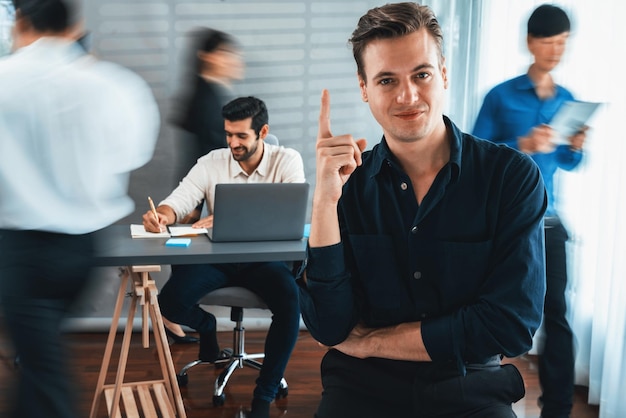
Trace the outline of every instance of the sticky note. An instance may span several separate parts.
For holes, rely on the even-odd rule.
[[[171,238],[166,241],[165,245],[167,246],[180,247],[188,247],[191,243],[191,238]]]

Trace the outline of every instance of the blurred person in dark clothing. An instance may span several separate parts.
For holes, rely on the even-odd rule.
[[[198,159],[213,150],[227,147],[226,136],[222,114],[222,107],[234,98],[231,82],[243,78],[244,67],[237,41],[230,34],[214,29],[201,27],[191,31],[189,35],[189,45],[185,65],[190,65],[183,68],[183,85],[180,94],[175,103],[171,122],[183,131],[177,148],[179,156],[175,170],[174,180],[177,184],[196,163]],[[164,323],[167,334],[176,343],[196,343],[198,339],[185,333],[181,326],[164,318]],[[193,217],[200,217],[202,203],[191,217],[181,220],[183,224]]]
[[[174,112],[170,119],[173,124],[184,131],[179,149],[181,156],[174,181],[179,182],[195,163],[197,159],[215,149],[227,147],[224,123],[221,113],[222,107],[235,97],[232,91],[232,82],[243,77],[244,67],[237,41],[230,35],[221,31],[208,28],[198,28],[190,32],[190,45],[187,60],[191,67],[183,70],[184,76],[181,93],[174,105]]]
[[[316,418],[420,417],[457,418],[516,417],[511,405],[524,396],[524,381],[515,366],[501,363],[502,356],[513,357],[527,352],[540,323],[545,281],[543,217],[547,203],[540,171],[527,155],[462,132],[443,112],[449,73],[443,53],[443,31],[430,7],[405,1],[373,8],[360,18],[351,38],[361,96],[383,131],[383,137],[370,151],[364,151],[366,142],[351,135],[331,133],[329,92],[323,90],[316,147],[317,168],[305,269],[299,284],[302,316],[313,338],[329,348],[321,363],[322,395]]]
[[[95,232],[133,212],[134,204],[128,193],[129,172],[151,160],[158,134],[159,116],[155,100],[147,84],[134,73],[117,65],[100,61],[85,52],[76,40],[83,32],[78,1],[58,0],[12,0],[17,14],[13,32],[13,54],[0,59],[0,215],[0,298],[7,328],[20,359],[19,381],[12,416],[22,418],[78,418],[73,397],[76,392],[68,375],[67,358],[60,327],[63,319],[88,283],[97,245]]]

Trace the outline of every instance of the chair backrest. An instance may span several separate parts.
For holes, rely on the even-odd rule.
[[[275,135],[268,133],[265,138],[264,140],[265,142],[266,143],[274,145],[279,145],[279,143],[278,139]]]

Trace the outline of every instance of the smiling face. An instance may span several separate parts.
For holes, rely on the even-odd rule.
[[[373,115],[381,126],[388,141],[411,142],[428,137],[443,126],[443,110],[447,85],[447,72],[436,43],[426,29],[422,29],[408,35],[386,39],[376,39],[368,43],[364,50],[362,58],[365,79],[358,77],[363,100],[368,102]]]
[[[540,37],[528,36],[527,41],[528,48],[534,58],[535,66],[545,72],[550,72],[559,64],[565,51],[570,32],[565,32],[557,35],[546,37]]]
[[[252,117],[246,119],[235,121],[225,120],[225,128],[228,145],[235,160],[239,162],[247,162],[245,161],[260,159],[263,152],[263,147],[259,145],[267,133],[267,124],[262,129],[258,136],[255,131],[251,126]]]

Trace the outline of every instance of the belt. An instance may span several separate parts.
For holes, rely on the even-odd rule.
[[[551,228],[557,226],[561,224],[560,218],[557,216],[546,216],[548,217],[544,217],[544,228]]]

